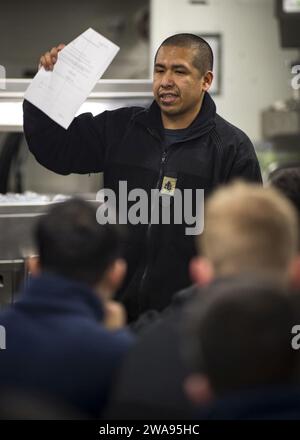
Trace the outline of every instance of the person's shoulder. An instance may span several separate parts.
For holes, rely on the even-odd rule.
[[[99,126],[102,127],[103,122],[105,122],[105,126],[108,131],[109,135],[114,137],[119,135],[128,129],[130,125],[135,123],[136,118],[138,115],[147,111],[145,107],[132,106],[130,107],[121,107],[117,109],[104,111],[104,112],[99,114],[94,117],[95,126]]]
[[[106,347],[110,350],[114,350],[121,351],[125,350],[133,344],[135,340],[134,336],[128,329],[124,328],[117,330],[108,330],[102,324],[95,327],[94,339],[93,337],[95,343],[102,341],[102,348]]]
[[[199,286],[195,284],[192,285],[187,287],[175,293],[172,299],[171,307],[172,306],[179,307],[183,307],[185,304],[196,296],[199,290]]]
[[[129,106],[131,107],[123,107],[116,109],[108,111],[107,110],[107,115],[109,119],[116,120],[124,120],[129,121],[127,120],[133,119],[138,115],[148,110],[144,107],[133,106]]]
[[[233,124],[221,117],[220,115],[216,114],[216,119],[215,117],[216,125],[216,130],[220,137],[225,140],[234,141],[238,143],[242,143],[251,144],[251,142],[249,138],[245,132]]]
[[[164,325],[165,322],[176,322],[178,315],[185,304],[188,301],[195,295],[198,290],[198,288],[195,284],[179,291],[175,293],[169,306],[160,312],[156,310],[150,310],[144,313],[135,321],[128,326],[134,334],[138,334],[140,338],[140,336],[148,332],[152,331],[153,328],[156,333],[156,327],[160,328],[160,325]]]
[[[109,330],[108,332],[110,336],[115,343],[115,344],[126,347],[133,345],[135,341],[135,337],[131,331],[126,328],[123,328],[118,330],[112,331]]]
[[[76,344],[78,352],[80,351],[82,355],[87,359],[93,358],[95,364],[102,365],[103,369],[115,366],[130,351],[134,344],[134,338],[128,331],[124,330],[112,331],[107,329],[99,322],[95,322],[87,326],[81,330],[80,334],[76,334]],[[75,338],[73,338],[72,343],[75,343]]]
[[[226,120],[219,115],[216,115],[215,142],[217,145],[219,150],[228,157],[228,155],[236,158],[239,157],[244,161],[246,158],[250,158],[252,161],[256,162],[257,160],[253,143],[245,132],[236,126]]]

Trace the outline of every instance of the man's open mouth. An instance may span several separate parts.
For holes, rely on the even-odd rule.
[[[164,104],[171,104],[175,102],[177,100],[178,96],[177,94],[171,93],[163,93],[159,94],[160,103],[161,101]]]

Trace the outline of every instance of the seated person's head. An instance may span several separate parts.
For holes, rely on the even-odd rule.
[[[216,277],[230,276],[242,273],[252,272],[277,279],[281,283],[286,284],[292,281],[296,284],[300,273],[297,252],[298,231],[297,226],[297,215],[294,208],[289,201],[273,188],[264,188],[258,185],[237,182],[217,190],[208,200],[205,206],[205,224],[203,234],[199,236],[198,243],[202,257],[194,260],[191,265],[192,275],[195,281],[204,284]]]
[[[91,204],[80,199],[72,199],[63,203],[59,203],[50,209],[48,213],[39,219],[36,226],[34,236],[39,258],[37,263],[31,261],[30,269],[33,275],[43,271],[62,276],[69,279],[87,284],[91,287],[97,287],[101,284],[102,294],[110,296],[119,286],[124,276],[126,269],[126,263],[120,258],[122,238],[120,229],[115,225],[102,225],[97,222],[96,215],[96,208]]]
[[[296,209],[298,214],[299,228],[300,232],[300,167],[288,167],[286,168],[278,169],[271,174],[269,181],[271,185],[279,190],[291,201],[293,205]],[[298,248],[300,251],[300,234],[299,232]]]
[[[187,327],[184,350],[189,366],[194,373],[187,378],[185,388],[194,403],[207,403],[215,398],[234,393],[259,388],[288,384],[292,381],[296,360],[296,352],[291,347],[291,330],[294,324],[294,316],[289,297],[284,290],[265,280],[238,277],[217,285],[208,287],[201,299],[199,296],[191,305],[187,317]]]

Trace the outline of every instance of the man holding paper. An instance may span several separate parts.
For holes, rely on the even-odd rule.
[[[213,56],[211,48],[205,40],[192,34],[179,34],[168,38],[160,46],[155,57],[153,86],[154,100],[149,108],[129,107],[111,111],[106,111],[94,117],[90,114],[82,114],[76,117],[66,129],[59,125],[58,117],[50,119],[35,102],[36,96],[25,95],[24,108],[24,129],[29,148],[39,162],[58,174],[104,172],[104,187],[113,190],[118,198],[119,182],[126,181],[128,190],[143,189],[149,196],[154,189],[172,205],[177,193],[184,194],[184,190],[191,190],[192,196],[183,207],[190,205],[197,206],[197,189],[203,189],[206,196],[219,185],[238,177],[251,181],[261,182],[260,170],[253,146],[244,133],[217,115],[215,105],[208,92],[213,79]],[[125,256],[128,266],[128,276],[122,289],[117,298],[125,304],[130,321],[136,319],[141,313],[152,309],[161,310],[169,304],[174,293],[190,284],[189,271],[189,262],[196,253],[193,235],[186,235],[186,224],[184,215],[181,224],[172,221],[168,224],[151,224],[151,218],[147,224],[129,224],[129,239],[125,247]],[[43,75],[53,75],[67,46],[60,45],[43,55],[40,60]]]

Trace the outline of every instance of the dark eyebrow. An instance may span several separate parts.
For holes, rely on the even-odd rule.
[[[164,65],[159,63],[155,63],[154,67],[156,68],[157,67],[165,68],[165,66]]]
[[[189,71],[189,70],[185,65],[179,64],[175,64],[171,66],[173,70],[174,69],[184,69],[185,71]],[[163,64],[159,63],[155,63],[154,67],[157,68],[164,68],[167,67]]]
[[[186,66],[181,64],[176,64],[178,65],[172,65],[172,68],[175,69],[183,69],[187,71],[188,71],[188,70]]]

